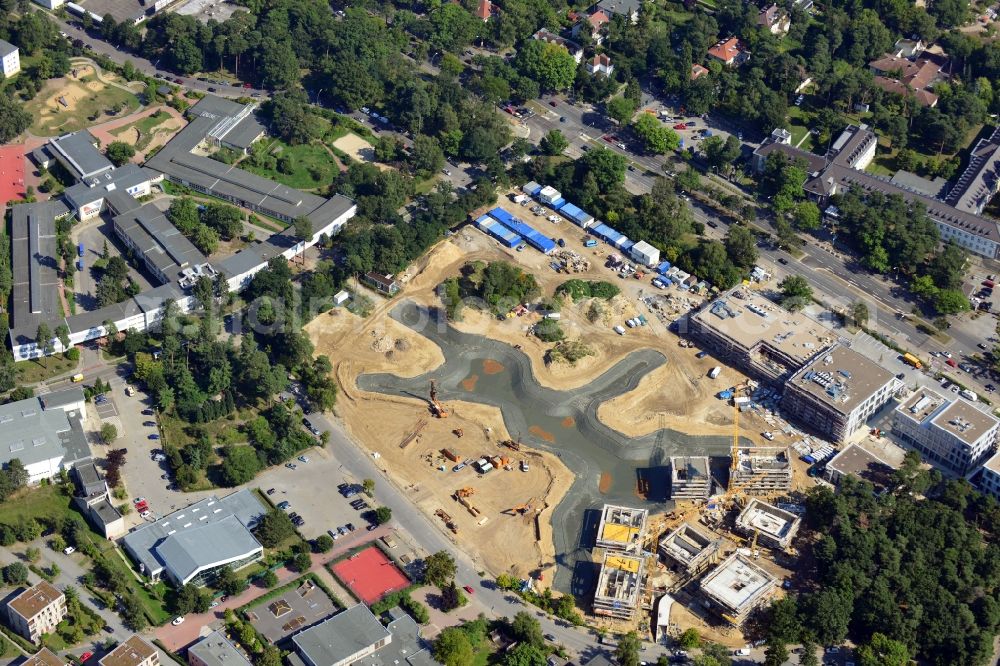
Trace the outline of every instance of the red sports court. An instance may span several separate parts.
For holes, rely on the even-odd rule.
[[[367,605],[373,604],[389,593],[404,589],[409,586],[409,579],[386,556],[379,548],[373,546],[365,549],[348,558],[333,565],[332,570],[342,582],[359,598]]]
[[[24,175],[24,145],[0,146],[0,206],[8,202],[23,199],[25,194]]]

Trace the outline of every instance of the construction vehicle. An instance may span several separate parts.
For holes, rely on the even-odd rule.
[[[515,506],[503,512],[512,515],[525,515],[529,513],[535,500],[534,496],[526,502]]]
[[[463,437],[464,435],[464,430],[460,428],[457,428],[452,431],[455,436],[459,438]]]
[[[437,400],[437,395],[436,384],[434,380],[430,380],[430,403],[432,413],[439,418],[448,418],[449,413],[442,403]]]
[[[501,445],[509,448],[514,451],[520,451],[521,448],[520,437],[517,442],[510,440],[501,441]]]
[[[476,491],[474,487],[465,487],[463,488],[457,489],[455,493],[457,497],[461,498],[465,498],[474,495]]]

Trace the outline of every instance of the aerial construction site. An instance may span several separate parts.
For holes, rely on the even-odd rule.
[[[316,318],[305,328],[319,353],[330,357],[341,392],[335,412],[353,438],[377,458],[379,467],[447,534],[492,574],[513,573],[538,589],[551,585],[564,593],[574,572],[555,561],[591,560],[596,574],[577,606],[615,631],[638,627],[657,636],[690,626],[733,646],[743,640],[738,627],[749,607],[778,593],[787,574],[768,550],[785,548],[795,529],[778,523],[786,509],[765,503],[812,482],[789,451],[798,433],[780,425],[768,393],[736,368],[720,365],[668,329],[656,312],[677,316],[705,301],[695,294],[667,298],[645,292],[641,283],[606,269],[607,248],[588,248],[566,220],[551,223],[576,259],[557,262],[539,252],[504,248],[477,229],[467,227],[437,246],[405,275],[395,276],[403,295],[376,301],[372,313],[364,319],[340,307]],[[558,320],[568,340],[585,340],[592,353],[575,363],[553,363],[548,353],[552,346],[531,333],[547,312],[534,303],[520,304],[504,317],[467,306],[458,321],[444,321],[437,287],[471,261],[506,261],[535,276],[544,301],[567,279],[614,280],[622,292],[602,305],[604,317],[588,316],[592,301],[564,299]],[[772,581],[727,610],[707,602],[732,580],[742,580],[760,568]],[[587,511],[600,511],[598,528],[587,551],[579,548]],[[622,335],[613,324],[627,319],[638,324]],[[638,326],[641,310],[652,315]],[[752,508],[740,526],[735,518]],[[664,620],[656,609],[671,608]]]

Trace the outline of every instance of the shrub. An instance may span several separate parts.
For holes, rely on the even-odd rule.
[[[544,342],[558,342],[564,338],[565,334],[557,320],[551,319],[544,319],[534,326],[534,335]]]

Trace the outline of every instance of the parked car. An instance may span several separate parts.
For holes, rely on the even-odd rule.
[[[183,616],[179,616],[175,618],[174,619],[171,624],[174,626],[178,626],[184,622],[185,618]]]
[[[144,409],[140,414],[150,416],[154,415],[154,411],[151,409]]]
[[[269,488],[266,492],[267,495],[273,495],[276,491],[276,489],[274,488]]]
[[[67,546],[67,547],[63,549],[63,551],[65,555],[69,555],[76,551],[74,546]]]
[[[289,508],[290,508],[290,502],[286,501],[283,501],[279,503],[275,506],[280,510],[285,511]]]
[[[143,425],[147,427],[155,427],[157,422],[153,421],[145,421],[144,420]]]
[[[159,434],[153,433],[148,435],[148,439],[151,440],[159,440],[160,438]]]
[[[463,588],[468,594],[472,595],[474,594],[474,590],[471,586],[467,585],[466,584]]]

